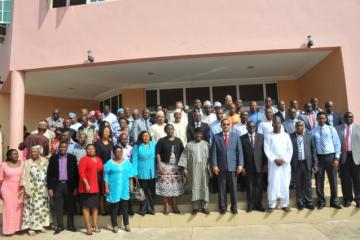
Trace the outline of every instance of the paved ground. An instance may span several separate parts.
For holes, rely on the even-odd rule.
[[[19,240],[24,239],[49,240],[64,239],[78,240],[83,239],[90,239],[105,240],[118,238],[121,239],[130,239],[134,240],[138,239],[155,240],[169,239],[174,240],[201,240],[244,239],[248,240],[251,239],[276,240],[283,239],[290,240],[294,239],[319,240],[337,240],[360,239],[360,218],[359,221],[350,221],[346,220],[340,221],[331,221],[323,223],[313,224],[298,223],[270,225],[257,225],[233,227],[189,228],[158,228],[132,229],[132,233],[127,233],[123,231],[119,231],[116,235],[108,230],[103,229],[101,233],[94,234],[93,236],[89,237],[80,232],[76,233],[67,232],[67,231],[55,236],[51,232],[39,234],[35,237],[31,237],[27,235],[17,236],[13,236],[9,239]],[[6,237],[1,236],[0,239],[7,239]]]

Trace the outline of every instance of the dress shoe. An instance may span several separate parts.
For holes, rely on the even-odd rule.
[[[131,232],[131,229],[129,225],[126,225],[124,229],[126,232]]]
[[[71,225],[67,227],[67,230],[72,232],[76,232],[78,230],[72,225]]]
[[[193,215],[198,215],[196,214],[200,211],[197,209],[193,209],[192,214]]]
[[[338,204],[331,204],[330,207],[337,209],[342,209],[342,207]]]
[[[315,209],[314,205],[310,204],[306,205],[306,208],[310,210],[314,210]]]
[[[64,227],[59,227],[55,229],[54,234],[55,235],[59,234],[60,232],[64,231]]]
[[[267,211],[268,213],[272,213],[274,210],[274,208],[268,208]]]
[[[226,209],[220,209],[220,214],[225,214],[226,213]]]
[[[350,201],[344,201],[343,206],[347,208],[348,207],[350,207],[351,203]]]
[[[248,212],[252,212],[254,208],[252,208],[254,207],[250,204],[249,203],[246,211]]]
[[[173,208],[173,213],[176,214],[180,214],[181,213],[177,206],[176,206],[174,207]]]
[[[210,212],[208,208],[202,208],[202,213],[206,214],[206,215],[210,214]]]
[[[236,209],[232,209],[231,212],[233,214],[238,214],[238,210]]]
[[[142,216],[145,216],[146,212],[142,211],[139,211],[138,214]]]
[[[282,210],[288,213],[289,212],[291,212],[291,209],[288,207],[285,207],[281,208]]]
[[[318,203],[318,209],[322,209],[326,206],[325,205],[324,203],[320,203],[319,205]]]
[[[254,209],[261,212],[265,212],[266,211],[264,207],[261,205],[258,206],[254,208]]]
[[[154,210],[150,210],[146,212],[148,213],[146,214],[155,215],[155,211]]]
[[[129,210],[128,213],[129,216],[134,216],[134,214],[135,214],[133,210]]]
[[[359,202],[357,203],[356,204],[356,208],[360,208],[360,202]]]
[[[304,205],[297,205],[297,209],[299,210],[303,210],[304,209]]]

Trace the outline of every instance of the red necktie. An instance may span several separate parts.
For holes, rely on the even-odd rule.
[[[345,151],[349,151],[350,135],[350,126],[347,126],[347,128],[345,136],[345,140],[344,149]]]
[[[228,146],[229,140],[229,138],[228,133],[225,133],[225,139],[224,140],[225,146]]]
[[[315,120],[314,119],[313,113],[310,113],[309,116],[309,120],[311,128],[312,130],[315,126],[314,125]]]

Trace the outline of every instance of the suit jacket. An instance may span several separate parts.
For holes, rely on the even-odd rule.
[[[343,124],[343,120],[341,115],[339,113],[335,112],[333,112],[333,125],[334,127],[339,125]]]
[[[295,130],[295,125],[293,129],[292,126],[291,119],[288,119],[282,123],[283,126],[286,133],[290,134],[294,132]],[[295,120],[296,122],[296,119]]]
[[[360,126],[358,125],[353,124],[352,126],[351,143],[351,148],[354,162],[356,165],[360,165]],[[335,127],[338,133],[339,139],[340,137],[341,147],[341,153],[340,158],[341,164],[345,164],[347,157],[347,153],[345,150],[344,152],[345,135],[344,131],[345,129],[345,124],[342,124]]]
[[[201,122],[201,127],[200,127],[203,134],[203,140],[207,141],[208,143],[210,140],[210,128],[208,124],[203,122]],[[194,140],[194,133],[195,127],[194,123],[189,123],[187,127],[187,140],[188,142],[192,140]]]
[[[218,166],[220,171],[224,172],[229,171],[227,172],[232,172],[236,170],[237,166],[244,166],[244,158],[243,151],[241,143],[240,138],[235,132],[229,132],[229,142],[227,148],[225,144],[223,132],[221,132],[213,136],[211,147],[211,167]]]
[[[308,170],[311,171],[312,168],[315,167],[317,168],[318,164],[318,159],[317,157],[315,144],[312,138],[312,136],[311,132],[305,132],[304,135],[303,140],[304,150],[305,162],[306,160]],[[298,161],[298,150],[297,137],[295,132],[289,135],[292,142],[293,149],[293,153],[291,161],[292,165],[296,169]]]
[[[274,116],[279,117],[282,123],[286,120],[288,119],[288,114],[286,111],[285,115],[285,119],[283,115],[279,110],[278,112],[274,114]]]
[[[193,124],[195,120],[194,119],[194,115],[195,109],[191,110],[188,114],[188,124]],[[201,114],[203,115],[202,109],[200,109]]]
[[[47,185],[48,189],[51,189],[55,191],[58,183],[59,183],[59,159],[60,155],[58,154],[54,154],[56,155],[51,156],[49,160],[49,164],[47,170]],[[69,190],[69,191],[73,192],[78,186],[79,180],[78,168],[77,164],[77,160],[75,156],[71,154],[67,154],[67,172],[68,178],[67,183]]]
[[[262,173],[264,169],[264,167],[267,163],[267,159],[264,150],[264,136],[261,134],[255,133],[254,149],[252,146],[249,137],[248,132],[240,137],[243,150],[244,158],[244,167],[247,172],[247,174],[254,164],[255,165],[255,169],[257,173]]]
[[[310,123],[309,116],[306,114],[302,114],[299,116],[299,120],[302,120],[304,123],[306,130],[311,131],[312,129]],[[318,124],[318,123],[316,119],[316,115],[312,115],[314,116],[314,120],[315,126],[314,124],[315,128]]]
[[[138,119],[137,118],[134,122],[133,120],[132,126],[130,140],[131,143],[135,143],[137,141],[138,135],[143,131],[147,131],[151,124],[150,121],[150,119],[149,118],[148,129],[147,127],[144,119],[142,117]]]

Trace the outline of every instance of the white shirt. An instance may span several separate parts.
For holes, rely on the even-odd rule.
[[[213,122],[217,120],[216,114],[212,113],[208,114],[210,115],[202,115],[202,122],[207,123],[209,125]]]
[[[165,130],[164,129],[166,125],[165,123],[161,125],[160,125],[156,123],[154,124],[150,127],[149,132],[153,140],[156,142],[161,138],[166,136]]]
[[[132,153],[133,147],[128,144],[127,144],[125,148],[121,145],[119,146],[123,148],[123,153],[124,159],[126,159],[130,161],[131,161],[132,157]]]
[[[186,126],[186,124],[185,126],[182,122],[176,123],[175,122],[171,124],[174,126],[174,133],[175,137],[178,137],[182,142],[184,146],[187,144]]]
[[[272,120],[268,120],[260,122],[260,124],[259,124],[257,132],[264,135],[265,136],[272,132],[273,132]],[[282,125],[281,126],[280,132],[284,132],[284,129]]]
[[[234,130],[241,136],[247,133],[246,124],[244,124],[240,122],[240,123],[235,124],[233,127]]]

